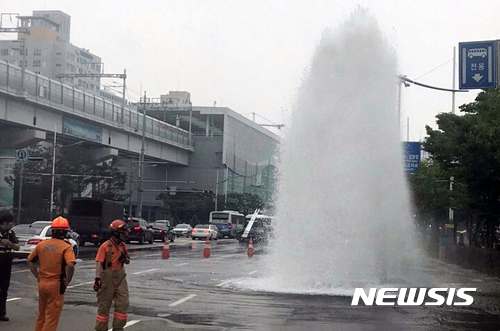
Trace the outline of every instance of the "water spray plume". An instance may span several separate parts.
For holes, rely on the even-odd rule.
[[[358,9],[336,30],[326,32],[318,46],[307,76],[304,80],[298,95],[290,127],[284,139],[281,153],[280,180],[277,202],[277,220],[274,231],[276,237],[265,260],[267,275],[257,286],[270,291],[327,293],[401,280],[407,253],[413,245],[413,241],[409,196],[402,164],[402,152],[397,115],[397,80],[398,68],[395,52],[381,32],[375,19],[365,9]],[[292,242],[295,249],[289,249]]]

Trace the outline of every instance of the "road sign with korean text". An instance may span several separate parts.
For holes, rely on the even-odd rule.
[[[459,89],[482,89],[495,88],[497,85],[497,68],[498,46],[498,41],[463,42],[459,43]]]
[[[403,142],[404,158],[404,169],[406,173],[412,174],[418,171],[421,155],[421,146],[420,142]]]

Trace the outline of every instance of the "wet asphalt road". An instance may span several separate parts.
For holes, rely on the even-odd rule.
[[[240,290],[231,286],[231,280],[259,277],[262,272],[261,266],[262,254],[257,254],[250,260],[246,254],[246,247],[233,240],[221,240],[211,243],[211,258],[203,258],[204,242],[195,241],[195,250],[191,246],[193,242],[189,239],[181,238],[171,245],[170,260],[161,259],[161,244],[157,242],[154,250],[135,250],[131,252],[132,262],[127,269],[130,297],[129,324],[126,329],[131,331],[148,330],[500,330],[500,280],[432,260],[426,260],[424,271],[433,275],[438,287],[478,287],[478,292],[473,295],[475,300],[470,307],[441,306],[437,307],[379,307],[351,306],[351,297],[320,295],[291,295]],[[96,299],[92,287],[95,271],[95,264],[92,259],[96,249],[92,247],[85,247],[81,253],[75,276],[65,296],[65,306],[58,330],[93,330],[96,307]],[[14,266],[8,305],[11,322],[1,324],[1,330],[32,330],[37,314],[37,299],[36,283],[24,263],[17,262]],[[131,245],[131,248],[153,248],[149,245]]]

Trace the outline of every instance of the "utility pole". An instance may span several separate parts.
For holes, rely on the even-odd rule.
[[[18,205],[17,220],[17,224],[20,224],[21,216],[22,200],[23,180],[24,164],[25,160],[21,160],[20,169],[20,174],[19,179],[20,177],[19,190]]]
[[[21,42],[22,44],[21,50],[22,54],[22,62],[21,67],[22,71],[21,78],[21,90],[24,91],[25,70],[26,64],[26,35],[30,33],[30,32],[24,21],[21,20],[23,26],[19,26],[19,13],[2,13],[0,16],[0,33],[15,33],[22,34]],[[17,27],[13,28],[4,28],[2,24],[4,15],[10,17],[15,14],[18,19],[18,23]]]
[[[409,127],[410,120],[408,116],[407,119],[407,140],[405,141],[409,142],[409,128],[410,126]]]
[[[25,72],[26,62],[26,45],[25,36],[23,33],[22,42],[22,63],[21,67],[22,71],[21,76],[21,90],[24,91]]]
[[[219,170],[217,170],[216,175],[216,184],[215,201],[215,211],[217,211],[218,205],[218,194],[219,178]]]
[[[451,202],[451,198],[450,196],[450,201],[449,214],[448,221],[449,225],[447,224],[446,228],[451,228],[449,231],[450,240],[450,244],[454,244],[456,243],[455,238],[455,230],[456,232],[454,221],[454,210],[452,209]],[[452,81],[453,90],[455,90],[456,72],[456,47],[454,47],[453,50],[453,83]],[[455,91],[453,91],[452,94],[452,109],[451,113],[455,115]],[[453,176],[450,176],[449,189],[451,194],[453,190],[454,178]]]
[[[56,153],[57,133],[57,125],[55,125],[54,133],[53,150],[52,175],[51,188],[50,209],[50,220],[54,219],[53,218],[53,210],[54,196],[55,176],[56,157]]]
[[[142,106],[143,114],[143,122],[142,139],[141,152],[139,158],[139,171],[138,175],[139,179],[138,198],[138,206],[137,210],[136,217],[141,218],[142,216],[143,199],[142,194],[143,189],[144,169],[144,165],[145,143],[146,120],[146,91],[144,92],[143,107]]]
[[[126,69],[124,69],[123,77],[123,81],[122,98],[122,104],[121,115],[121,119],[120,121],[123,125],[124,119],[124,113],[126,102],[125,96],[126,94]]]

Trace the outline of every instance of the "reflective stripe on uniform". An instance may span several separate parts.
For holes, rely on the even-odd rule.
[[[96,321],[102,323],[107,323],[109,320],[109,316],[103,316],[98,314],[96,317]]]
[[[114,318],[116,318],[122,320],[127,320],[128,315],[123,313],[120,313],[116,311],[114,313]]]

